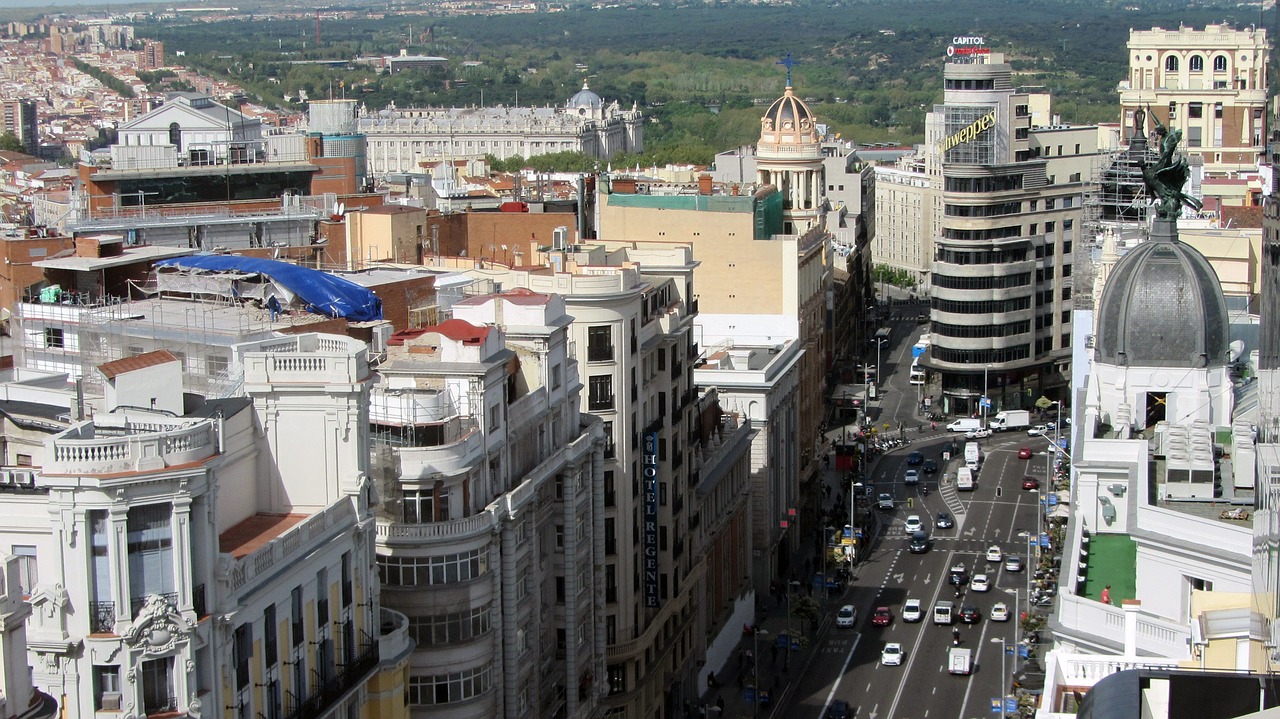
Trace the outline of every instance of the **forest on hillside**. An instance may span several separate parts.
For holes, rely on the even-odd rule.
[[[954,35],[980,35],[1014,65],[1018,85],[1040,87],[1054,94],[1054,112],[1072,124],[1117,120],[1117,84],[1126,74],[1129,28],[1196,26],[1226,21],[1240,27],[1265,21],[1258,8],[1164,1],[1123,4],[1100,0],[871,0],[857,2],[760,6],[713,3],[629,6],[598,10],[573,6],[564,12],[489,16],[392,15],[355,20],[324,20],[321,46],[314,45],[314,20],[284,21],[252,18],[215,23],[154,22],[137,24],[138,36],[163,40],[170,54],[182,49],[187,63],[207,73],[233,80],[264,105],[299,108],[301,97],[356,97],[372,111],[387,107],[560,104],[586,82],[603,98],[643,106],[652,123],[645,128],[649,151],[639,162],[708,162],[713,152],[756,140],[761,104],[779,95],[786,81],[779,60],[791,52],[796,93],[808,100],[820,118],[846,137],[862,142],[912,143],[922,140],[924,115],[942,97],[941,70],[947,46]],[[384,75],[357,59],[402,51],[447,57],[448,69]],[[298,63],[332,59],[333,65]]]

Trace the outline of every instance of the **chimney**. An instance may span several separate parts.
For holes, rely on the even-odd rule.
[[[635,194],[637,189],[637,182],[632,178],[617,178],[612,181],[612,188],[613,192],[625,194]]]
[[[1124,656],[1137,656],[1137,630],[1138,618],[1141,608],[1141,601],[1136,599],[1125,599],[1122,603],[1124,614]]]
[[[700,195],[711,195],[713,190],[713,182],[712,178],[709,174],[703,173],[698,178],[698,190]]]

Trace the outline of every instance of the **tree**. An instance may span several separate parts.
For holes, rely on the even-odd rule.
[[[26,153],[28,149],[17,136],[10,132],[5,132],[0,135],[0,151],[4,151],[21,152]]]

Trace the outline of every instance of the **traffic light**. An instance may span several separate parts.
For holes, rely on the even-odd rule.
[[[913,507],[913,498],[908,497],[907,502],[908,507],[909,509]]]

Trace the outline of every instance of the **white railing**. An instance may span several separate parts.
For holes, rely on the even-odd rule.
[[[455,415],[452,394],[448,388],[435,389],[390,390],[384,389],[374,389],[370,395],[370,419],[376,422],[413,425],[443,422]]]
[[[1059,593],[1057,617],[1061,632],[1074,637],[1086,638],[1100,646],[1115,646],[1120,650],[1123,642],[1125,618],[1123,609],[1065,592]],[[1139,613],[1137,620],[1136,652],[1144,655],[1180,659],[1189,657],[1190,628],[1149,614]]]
[[[378,639],[380,660],[384,662],[392,661],[409,653],[414,647],[408,631],[408,619],[404,614],[382,607],[381,612]]]
[[[60,437],[52,439],[52,461],[46,464],[44,471],[51,474],[101,474],[147,470],[204,459],[216,453],[216,430],[213,421],[209,420],[191,426],[129,435],[122,437],[94,437],[92,426],[86,425],[69,431]]]
[[[376,536],[381,540],[392,542],[400,541],[460,540],[482,535],[492,530],[496,523],[495,517],[486,511],[473,516],[455,520],[419,524],[389,523],[379,522],[376,527]]]
[[[288,560],[314,544],[328,533],[331,528],[339,526],[348,527],[355,525],[357,519],[352,502],[343,500],[336,503],[289,529],[258,550],[232,562],[229,571],[229,580],[233,591],[239,590],[274,567],[285,564]]]

